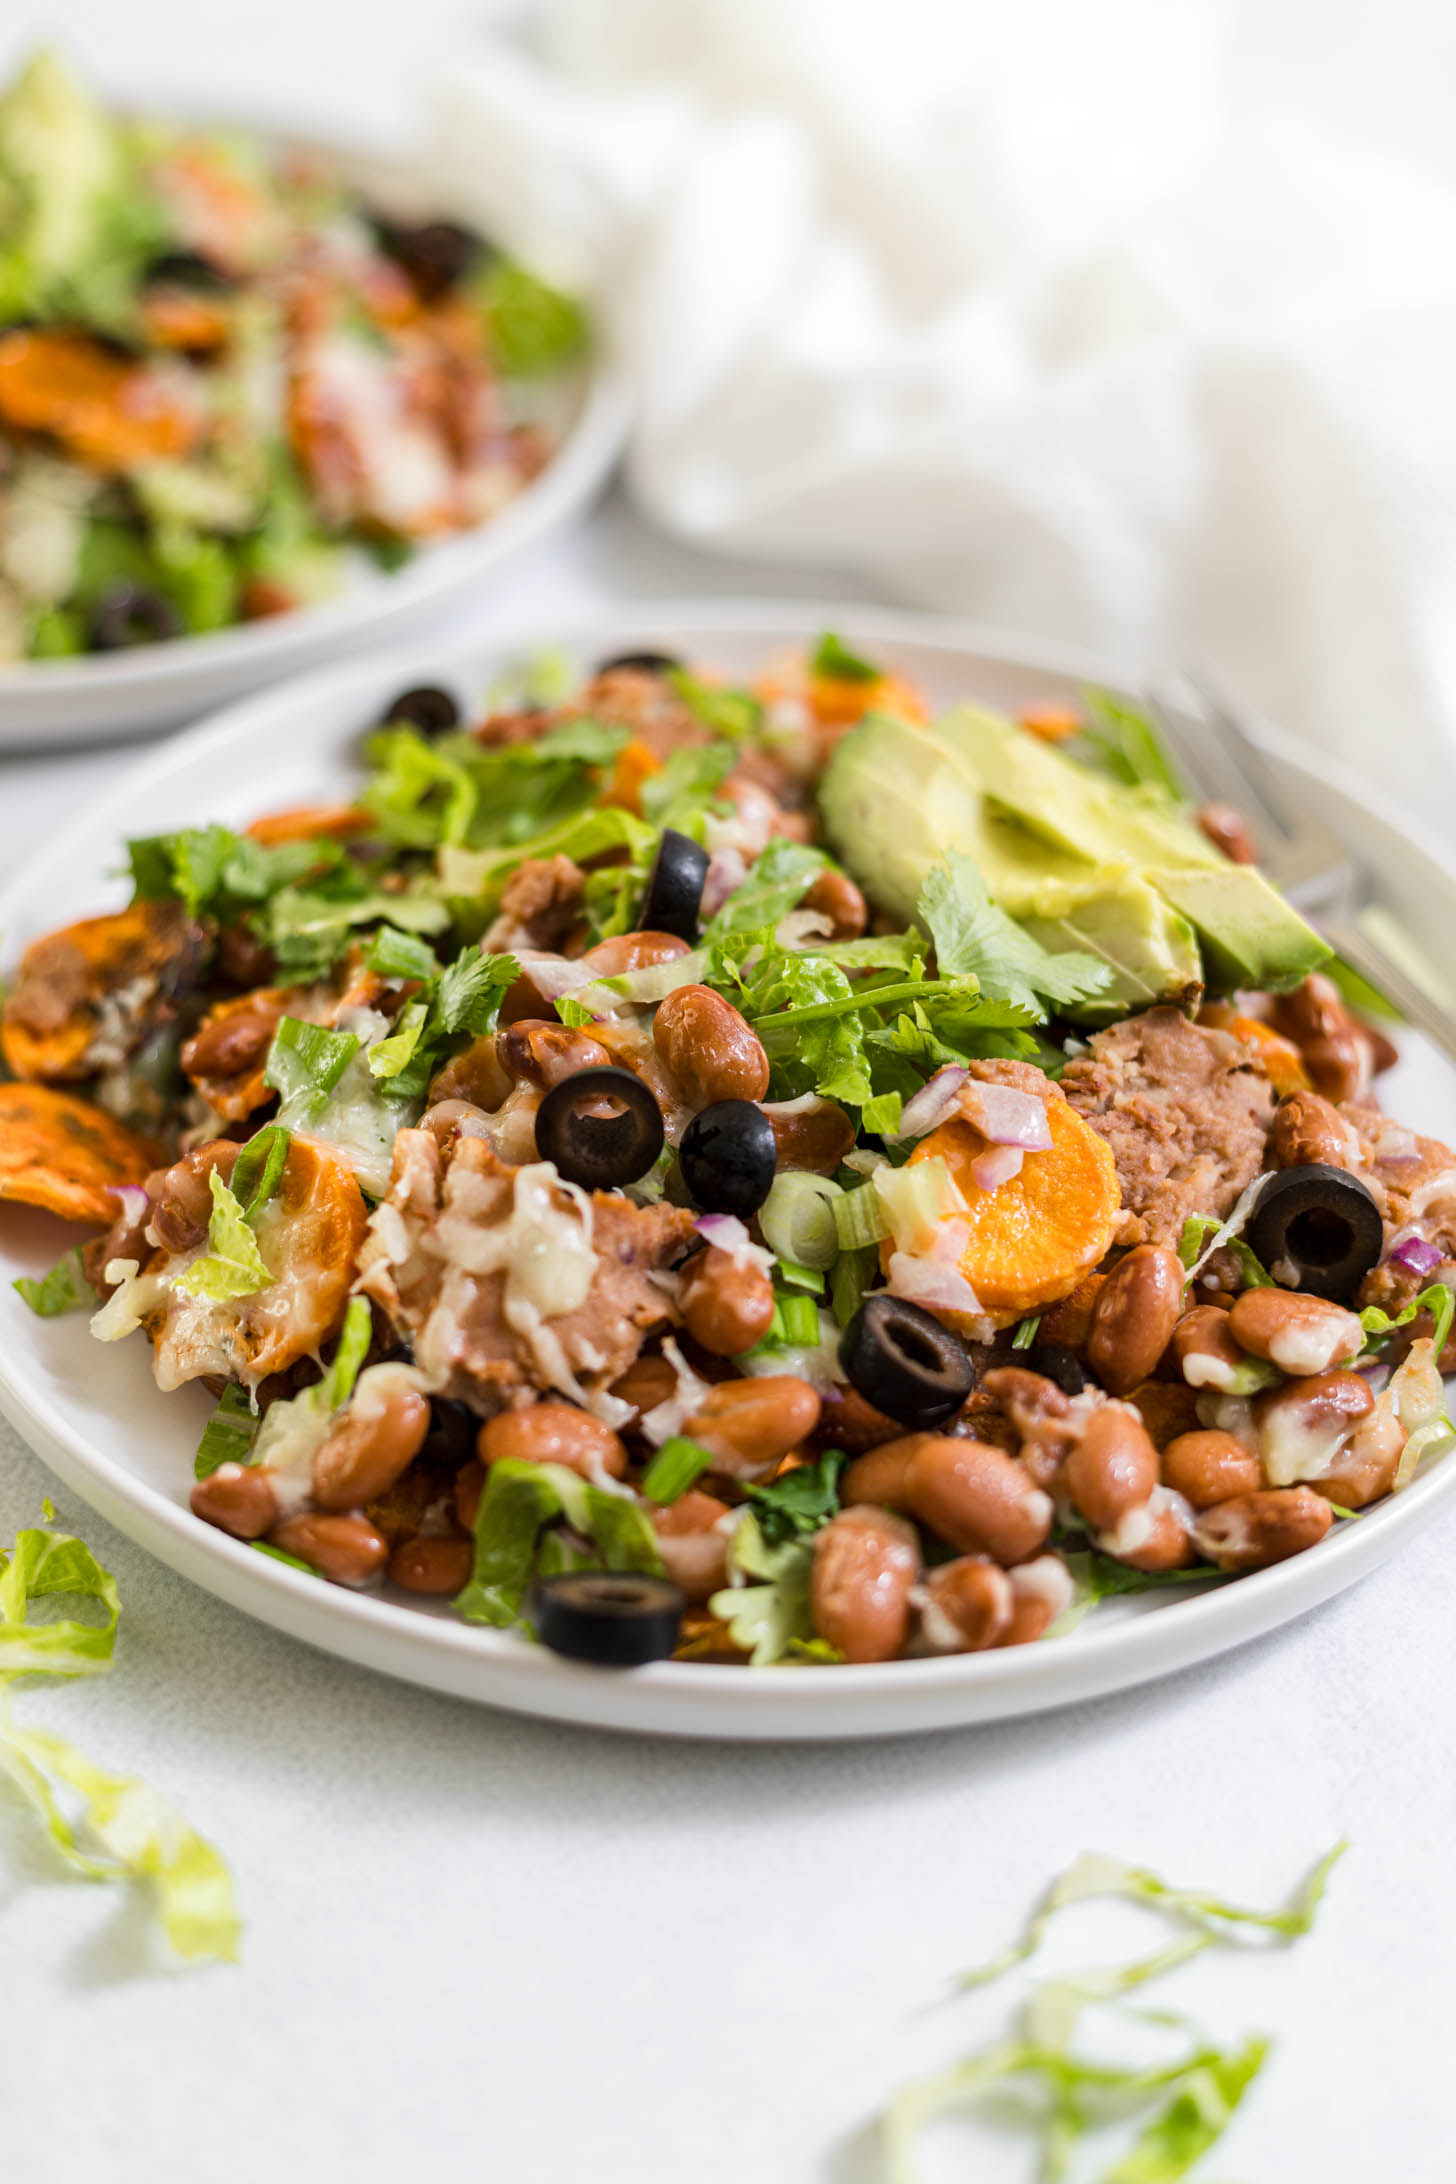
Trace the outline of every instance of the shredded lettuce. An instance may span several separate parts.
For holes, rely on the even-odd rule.
[[[149,1882],[155,1887],[162,1926],[174,1951],[184,1960],[237,1959],[240,1925],[231,1875],[219,1852],[189,1825],[180,1811],[139,1777],[112,1774],[53,1732],[22,1725],[17,1719],[8,1687],[26,1675],[77,1676],[104,1674],[112,1668],[120,1611],[116,1582],[79,1538],[36,1528],[19,1532],[10,1555],[0,1554],[0,1767],[28,1799],[67,1865],[90,1880]],[[54,1596],[92,1602],[103,1612],[100,1622],[71,1617],[32,1622],[31,1603]],[[71,1800],[62,1801],[65,1790],[79,1798],[79,1821]],[[82,1825],[99,1847],[84,1846]]]
[[[1221,1224],[1216,1216],[1191,1214],[1185,1221],[1177,1249],[1180,1262],[1189,1277],[1207,1256],[1211,1238],[1218,1234]],[[1231,1251],[1239,1266],[1244,1288],[1277,1286],[1252,1250],[1239,1236],[1224,1239],[1224,1247]]]
[[[1456,1294],[1442,1284],[1436,1283],[1425,1288],[1393,1318],[1376,1306],[1367,1307],[1358,1315],[1366,1335],[1365,1352],[1378,1352],[1393,1332],[1409,1324],[1423,1311],[1430,1311],[1433,1321],[1432,1341],[1434,1356],[1440,1358],[1450,1334],[1453,1315],[1456,1311]]]
[[[1018,1940],[960,1982],[979,1987],[1034,1955],[1058,1911],[1093,1898],[1118,1897],[1148,1907],[1174,1923],[1174,1939],[1153,1954],[1119,1966],[1101,1966],[1042,1982],[1026,1997],[1015,2034],[938,2073],[899,2088],[885,2108],[883,2120],[890,2184],[919,2184],[918,2143],[928,2124],[980,2101],[1015,2099],[1013,2111],[1038,2134],[1043,2180],[1061,2179],[1088,2132],[1121,2122],[1140,2126],[1123,2155],[1100,2174],[1103,2184],[1176,2184],[1220,2138],[1269,2054],[1266,2040],[1251,2037],[1228,2049],[1211,2045],[1184,2016],[1163,2010],[1123,2011],[1147,2028],[1163,2027],[1187,2042],[1171,2061],[1116,2066],[1073,2049],[1072,2041],[1087,2010],[1117,2008],[1130,1995],[1178,1969],[1206,1948],[1262,1937],[1265,1946],[1290,1945],[1311,1929],[1332,1868],[1346,1847],[1343,1841],[1326,1853],[1285,1906],[1269,1911],[1249,1910],[1202,1891],[1171,1887],[1150,1870],[1089,1853],[1054,1882]]]
[[[208,1234],[209,1252],[178,1275],[172,1285],[178,1292],[219,1302],[242,1298],[268,1285],[273,1278],[263,1258],[254,1232],[236,1196],[216,1168],[208,1174],[212,1205]]]
[[[491,1466],[476,1518],[474,1563],[470,1580],[452,1604],[465,1620],[505,1628],[519,1621],[538,1562],[538,1547],[545,1528],[561,1519],[596,1551],[577,1566],[662,1573],[662,1563],[648,1515],[635,1499],[599,1488],[565,1467],[506,1459]]]
[[[237,1382],[229,1382],[204,1430],[195,1454],[194,1473],[196,1478],[204,1480],[227,1463],[247,1464],[261,1419],[254,1411],[247,1391]]]
[[[588,340],[588,323],[580,304],[513,260],[498,257],[489,260],[475,287],[476,300],[484,316],[496,361],[507,376],[527,379],[559,370],[584,351]]]
[[[813,1557],[813,1538],[796,1530],[774,1547],[765,1539],[757,1511],[751,1511],[737,1524],[730,1553],[730,1567],[739,1577],[759,1581],[733,1584],[714,1593],[708,1603],[710,1613],[727,1625],[732,1643],[749,1654],[751,1667],[767,1666],[786,1659],[823,1663],[838,1661],[838,1653],[815,1635],[810,1608],[810,1580]]]
[[[670,671],[666,679],[696,718],[716,735],[736,741],[753,739],[761,734],[764,721],[764,704],[751,692],[742,688],[707,683],[680,666]]]
[[[84,1274],[79,1247],[64,1253],[40,1280],[24,1276],[14,1279],[12,1286],[35,1315],[44,1318],[60,1315],[75,1309],[92,1309],[98,1301],[97,1293]]]

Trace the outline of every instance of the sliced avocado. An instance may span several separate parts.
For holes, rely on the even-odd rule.
[[[1112,969],[1113,982],[1092,1000],[1067,1013],[1086,1025],[1106,1024],[1159,1003],[1171,1003],[1191,1013],[1204,993],[1203,964],[1194,928],[1149,882],[1130,873],[1103,872],[1080,888],[1057,882],[1044,885],[1037,909],[1017,913],[1019,923],[1044,947],[1053,951],[1077,949],[1097,956]]]
[[[841,740],[820,783],[819,801],[830,843],[872,900],[889,914],[910,921],[926,875],[952,846],[976,857],[993,898],[1047,946],[1086,948],[1114,965],[1115,986],[1089,1008],[1089,1020],[1102,1021],[1158,1001],[1195,1006],[1204,978],[1217,987],[1291,987],[1329,957],[1325,945],[1253,868],[1229,865],[1179,811],[1145,794],[1105,783],[996,716],[965,707],[928,726],[871,713]]]
[[[983,786],[985,796],[1054,848],[1102,864],[1121,860],[1133,866],[1194,926],[1203,944],[1209,986],[1288,989],[1330,958],[1330,949],[1254,867],[1229,864],[1184,813],[1153,795],[1096,778],[999,716],[966,706],[943,717],[929,732]]]
[[[72,275],[94,250],[96,203],[118,180],[116,135],[101,108],[84,92],[54,54],[42,51],[32,60],[0,102],[0,205],[5,209],[5,223],[39,287]]]

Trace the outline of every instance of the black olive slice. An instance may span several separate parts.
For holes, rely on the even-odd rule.
[[[1079,1395],[1086,1387],[1086,1375],[1080,1362],[1072,1351],[1061,1346],[1035,1344],[1022,1353],[1013,1353],[1010,1362],[1049,1379],[1068,1396]]]
[[[678,1641],[685,1599],[677,1586],[660,1577],[632,1572],[577,1571],[538,1580],[533,1593],[534,1621],[539,1642],[567,1657],[604,1666],[633,1667],[670,1656]]]
[[[778,1148],[769,1116],[753,1101],[730,1099],[711,1104],[696,1115],[684,1133],[679,1150],[679,1168],[691,1200],[703,1210],[746,1217],[762,1206],[774,1181]]]
[[[948,1422],[961,1408],[974,1387],[974,1365],[964,1345],[928,1311],[904,1299],[881,1293],[866,1298],[846,1327],[840,1343],[840,1361],[852,1386],[876,1409],[912,1429],[929,1430]]]
[[[614,1189],[639,1180],[655,1164],[664,1142],[663,1116],[652,1093],[639,1077],[620,1067],[604,1065],[580,1070],[563,1079],[545,1095],[536,1114],[535,1135],[539,1155],[554,1164],[562,1178],[588,1189]]]
[[[382,709],[378,719],[379,726],[412,725],[422,736],[429,737],[445,733],[459,725],[460,711],[455,699],[444,689],[433,686],[417,686],[401,693]]]
[[[455,222],[442,219],[418,224],[400,223],[378,216],[374,224],[383,250],[401,266],[425,301],[435,301],[457,286],[485,255],[486,246],[481,235]]]
[[[1243,1233],[1250,1248],[1281,1285],[1335,1301],[1350,1301],[1366,1274],[1379,1262],[1384,1240],[1382,1216],[1370,1191],[1358,1178],[1334,1166],[1312,1162],[1277,1172],[1261,1189]]]
[[[641,650],[612,656],[598,663],[595,674],[603,675],[620,670],[630,670],[647,673],[665,674],[681,667],[683,661],[672,655],[661,651]]]
[[[233,278],[216,264],[196,251],[178,248],[158,253],[146,266],[143,278],[146,283],[203,291],[219,291],[229,289],[235,285]]]
[[[171,600],[147,585],[121,578],[105,587],[90,614],[89,633],[92,646],[99,651],[117,650],[174,638],[182,632],[181,616]]]
[[[637,930],[671,933],[692,945],[698,938],[701,901],[709,863],[708,852],[690,837],[670,828],[664,829],[636,922]]]

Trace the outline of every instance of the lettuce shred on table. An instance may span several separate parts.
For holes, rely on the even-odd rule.
[[[1120,2124],[1139,2128],[1113,2166],[1099,2170],[1099,2184],[1176,2184],[1218,2142],[1268,2055],[1268,2042],[1256,2036],[1224,2049],[1210,2043],[1185,2016],[1170,2011],[1138,2012],[1146,2025],[1176,2036],[1183,2045],[1170,2059],[1129,2067],[1076,2051],[1071,2043],[1088,2009],[1111,2007],[1213,1945],[1286,1946],[1310,1932],[1334,1864],[1348,1846],[1341,1840],[1317,1863],[1285,1906],[1269,1910],[1247,1909],[1200,1890],[1172,1887],[1151,1870],[1098,1854],[1084,1854],[1054,1882],[1020,1936],[986,1963],[960,1976],[961,1988],[981,1986],[1006,1974],[1036,1954],[1052,1921],[1068,1906],[1094,1899],[1119,1898],[1147,1907],[1172,1923],[1175,1936],[1151,1956],[1040,1982],[1023,2003],[1015,2034],[894,2092],[882,2116],[890,2184],[919,2184],[918,2146],[931,2123],[990,2098],[1003,2103],[998,2113],[1024,2117],[1038,2136],[1042,2184],[1058,2184],[1087,2135]]]
[[[116,1582],[79,1538],[37,1527],[20,1531],[9,1554],[0,1551],[0,1768],[29,1800],[66,1865],[89,1880],[151,1882],[164,1932],[175,1954],[184,1961],[237,1960],[240,1926],[231,1872],[219,1851],[189,1825],[182,1813],[141,1777],[111,1773],[54,1732],[24,1725],[16,1718],[10,1687],[21,1678],[37,1676],[91,1676],[110,1673],[121,1608]],[[98,1605],[102,1620],[32,1620],[33,1603],[62,1597]]]

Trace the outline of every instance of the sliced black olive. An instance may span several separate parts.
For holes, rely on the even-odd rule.
[[[715,1102],[699,1112],[685,1131],[679,1149],[679,1168],[692,1202],[704,1210],[748,1217],[762,1205],[772,1185],[776,1169],[777,1147],[770,1118],[753,1101],[732,1099]]]
[[[384,251],[403,268],[424,300],[434,301],[456,287],[484,256],[487,245],[479,234],[453,221],[439,220],[416,224],[398,223],[383,217],[375,219],[375,227]]]
[[[623,1068],[606,1065],[579,1070],[555,1085],[540,1102],[535,1125],[536,1146],[542,1158],[553,1162],[562,1178],[586,1188],[611,1189],[637,1181],[655,1164],[664,1142],[663,1118],[654,1096],[642,1080]]]
[[[670,1656],[678,1641],[685,1599],[677,1586],[664,1579],[640,1573],[577,1571],[538,1580],[533,1595],[535,1629],[541,1643],[567,1657],[606,1666],[633,1667]]]
[[[598,663],[595,671],[598,676],[621,670],[629,670],[654,674],[666,674],[684,665],[679,658],[664,652],[644,650],[612,656]]]
[[[904,1299],[881,1293],[866,1298],[846,1327],[840,1343],[840,1361],[852,1386],[873,1406],[907,1427],[927,1431],[945,1423],[959,1411],[974,1387],[974,1365],[964,1345],[928,1311]]]
[[[709,863],[708,853],[701,845],[676,830],[667,827],[663,832],[637,919],[637,930],[669,932],[692,945],[698,938],[701,901]]]
[[[234,284],[232,277],[200,253],[186,249],[172,249],[160,253],[148,263],[143,278],[146,283],[204,291],[217,291],[231,288]]]
[[[378,724],[384,726],[404,724],[412,726],[422,735],[428,737],[445,733],[459,725],[460,710],[451,693],[434,686],[418,686],[402,692],[381,711]]]
[[[102,590],[89,619],[90,642],[96,651],[110,651],[171,639],[182,633],[182,620],[173,602],[149,586],[127,579],[118,579]]]
[[[1383,1247],[1383,1220],[1371,1192],[1355,1176],[1330,1165],[1314,1163],[1278,1171],[1262,1188],[1245,1227],[1245,1241],[1268,1270],[1283,1284],[1336,1302],[1352,1299],[1366,1273],[1378,1263]]]
[[[1022,1353],[1013,1353],[1011,1362],[1049,1379],[1068,1396],[1079,1395],[1086,1387],[1086,1377],[1083,1367],[1073,1352],[1060,1346],[1034,1344]]]
[[[462,1402],[433,1395],[430,1399],[430,1423],[419,1453],[421,1462],[448,1468],[457,1468],[474,1456],[480,1424],[479,1416]]]

